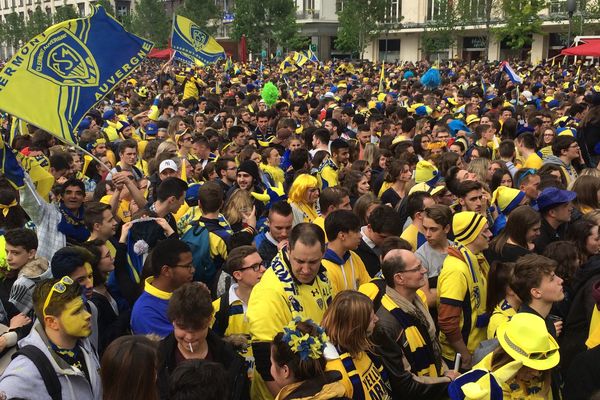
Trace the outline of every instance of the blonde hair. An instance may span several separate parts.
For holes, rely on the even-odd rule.
[[[170,152],[177,153],[178,149],[177,150],[177,146],[174,142],[166,140],[168,141],[163,141],[158,147],[156,153],[155,158],[162,153],[166,152]]]
[[[356,291],[348,290],[344,290],[337,294],[328,308],[325,313],[321,324],[325,329],[331,341],[336,347],[340,347],[349,352],[352,357],[356,357],[362,352],[367,351],[372,349],[373,345],[368,336],[368,329],[371,322],[371,317],[373,310],[373,304],[370,298],[364,294]]]
[[[253,205],[253,201],[251,195],[247,191],[240,189],[235,189],[225,204],[223,210],[223,214],[226,218],[228,222],[232,225],[242,221],[243,215],[244,210],[247,214],[252,209]]]
[[[289,197],[290,202],[297,203],[305,203],[305,195],[308,189],[312,187],[318,187],[318,183],[317,178],[311,175],[307,174],[301,174],[295,178],[289,190],[288,199]]]
[[[363,153],[363,159],[368,162],[369,165],[373,165],[373,164],[379,157],[379,149],[377,145],[373,143],[367,143],[364,148]]]
[[[491,161],[485,158],[480,158],[471,160],[467,169],[468,172],[474,173],[477,175],[477,179],[483,184],[487,184],[487,179],[488,169],[490,165]]]

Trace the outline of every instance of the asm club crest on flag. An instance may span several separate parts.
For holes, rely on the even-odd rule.
[[[77,144],[76,129],[88,110],[101,100],[116,85],[130,74],[142,61],[153,47],[153,43],[127,32],[115,19],[108,15],[102,7],[98,6],[89,17],[67,21],[51,26],[43,33],[33,38],[15,54],[0,73],[0,109],[57,136],[67,143]]]
[[[173,20],[171,43],[172,48],[193,60],[197,59],[206,64],[210,64],[214,63],[220,59],[226,59],[226,55],[222,46],[211,36],[205,32],[197,25],[192,21],[184,17],[176,15]]]

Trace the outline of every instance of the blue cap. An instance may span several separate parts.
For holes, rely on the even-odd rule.
[[[79,131],[81,131],[90,127],[91,123],[91,119],[87,117],[83,118],[85,119],[82,119],[79,125]]]
[[[576,193],[572,191],[566,190],[562,190],[555,187],[548,187],[543,190],[540,194],[537,199],[537,206],[539,211],[542,212],[553,208],[560,205],[573,201],[576,197]]]
[[[185,200],[187,204],[191,207],[199,205],[198,204],[198,196],[199,190],[202,185],[198,183],[190,185],[186,192],[185,196]]]
[[[102,118],[105,120],[109,120],[115,117],[115,112],[113,109],[109,109],[103,113]]]
[[[152,122],[146,125],[146,129],[145,130],[147,135],[154,136],[158,133],[158,125]]]
[[[549,102],[548,101],[548,106],[551,110],[552,109],[556,108],[560,106],[560,102],[558,100],[554,99]]]

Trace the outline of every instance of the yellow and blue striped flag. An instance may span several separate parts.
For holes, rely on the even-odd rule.
[[[231,57],[228,57],[224,65],[224,71],[227,72],[234,68],[234,64],[233,63]]]
[[[0,171],[6,179],[10,182],[12,186],[18,189],[22,188],[24,185],[24,171],[15,154],[12,148],[2,140],[0,135]]]
[[[319,60],[316,54],[310,49],[309,49],[305,51],[305,53],[308,59],[313,62],[318,64],[319,62]]]
[[[294,72],[298,69],[294,61],[291,57],[287,56],[284,60],[280,65],[280,69],[284,75],[285,74],[286,74]]]
[[[295,51],[292,55],[292,59],[297,66],[301,67],[309,61],[308,57],[307,57],[303,54],[299,52]]]
[[[210,64],[214,63],[220,59],[225,59],[226,55],[224,49],[214,38],[204,31],[192,21],[182,16],[176,15],[173,20],[171,43],[171,47],[191,59],[197,59],[201,61],[205,64]]]
[[[31,40],[15,54],[0,73],[0,109],[50,133],[67,143],[77,144],[77,127],[89,109],[99,102],[118,84],[129,76],[141,63],[153,46],[151,42],[129,33],[112,17],[108,15],[102,7],[98,6],[89,17],[65,21],[50,27],[45,31]]]
[[[7,140],[9,145],[14,145],[14,139],[18,136],[25,135],[29,133],[27,128],[27,124],[24,121],[12,116],[11,120],[10,131],[9,136]]]

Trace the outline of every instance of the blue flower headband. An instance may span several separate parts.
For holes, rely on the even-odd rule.
[[[310,358],[313,359],[317,359],[321,357],[325,348],[326,344],[329,340],[323,328],[317,325],[317,336],[312,336],[307,333],[303,333],[297,328],[297,324],[302,321],[300,318],[296,318],[283,329],[284,334],[282,340],[289,346],[292,351],[300,356],[301,361],[306,361]],[[307,323],[314,324],[312,320],[307,320]]]

